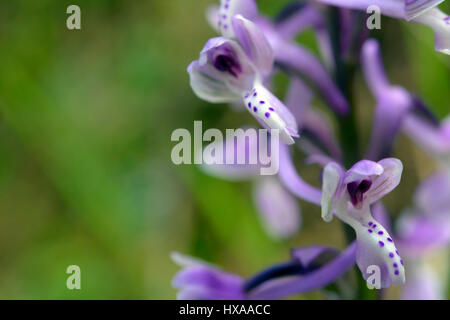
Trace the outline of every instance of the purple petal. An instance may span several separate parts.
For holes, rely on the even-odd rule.
[[[277,179],[273,177],[265,177],[256,182],[255,195],[255,199],[264,224],[269,234],[276,239],[282,239],[290,237],[299,231],[301,223],[301,215],[300,208],[295,198],[285,189],[283,187]]]
[[[300,262],[303,266],[307,267],[314,264],[325,264],[320,261],[331,257],[335,257],[339,255],[339,251],[333,248],[322,246],[313,245],[315,246],[307,246],[298,248],[291,251],[292,258]]]
[[[412,265],[411,263],[412,267],[408,274],[408,280],[405,285],[402,291],[401,298],[404,300],[445,300],[445,294],[443,289],[442,282],[432,270],[418,262],[417,262]]]
[[[259,139],[258,131],[253,128],[244,128],[235,130],[238,133],[240,129],[242,133],[238,138],[227,136],[225,140],[215,141],[211,143],[202,150],[203,162],[200,168],[209,175],[223,179],[234,181],[245,180],[259,176],[261,167],[259,156],[259,150],[267,150],[268,144],[270,138],[264,139]]]
[[[280,145],[280,167],[279,176],[282,182],[287,189],[292,193],[298,197],[313,204],[320,205],[321,201],[321,191],[305,182],[298,174],[293,163],[291,155],[288,147],[284,145]]]
[[[316,0],[319,2],[329,5],[345,8],[366,11],[369,6],[375,5],[380,7],[382,14],[390,16],[396,18],[406,18],[405,5],[403,1],[399,0]]]
[[[361,55],[362,65],[364,73],[365,79],[374,96],[378,96],[380,94],[386,89],[390,87],[390,84],[388,80],[386,75],[381,57],[381,54],[379,44],[375,39],[368,39],[363,45]]]
[[[301,128],[310,109],[313,96],[311,90],[300,78],[296,77],[291,77],[290,82],[286,96],[285,101],[286,105],[295,117],[298,126]]]
[[[399,222],[399,241],[398,239],[399,248],[409,257],[419,256],[419,257],[425,253],[444,248],[450,244],[450,222],[447,212],[447,217],[446,221],[437,221],[421,215],[408,213],[401,218]]]
[[[296,44],[285,41],[275,41],[276,39],[271,44],[274,49],[276,62],[277,62],[297,73],[304,74],[313,81],[334,111],[340,114],[345,114],[348,110],[348,104],[345,98],[335,84],[327,71],[316,57],[307,50]],[[274,39],[274,37],[269,37],[269,40]]]
[[[445,171],[439,171],[432,175],[422,182],[417,189],[414,197],[416,205],[421,211],[430,215],[431,217],[436,216],[441,212],[450,211],[450,175]]]
[[[263,32],[252,22],[239,15],[232,18],[232,22],[233,28],[237,39],[249,58],[255,65],[259,72],[263,75],[268,75],[272,70],[274,59],[274,53]]]
[[[382,174],[373,179],[371,187],[367,193],[367,200],[369,203],[373,203],[377,201],[393,190],[400,182],[403,169],[403,165],[401,161],[397,159],[391,158],[385,158],[377,163],[382,166],[383,170]]]
[[[406,133],[412,139],[422,148],[429,152],[436,157],[450,157],[450,122],[446,126],[445,124],[440,127],[436,127],[419,117],[413,114],[406,117],[403,123],[402,128]]]
[[[172,282],[173,287],[181,290],[176,297],[179,299],[197,299],[220,300],[224,299],[231,300],[245,298],[243,291],[243,279],[236,275],[223,271],[216,267],[202,262],[202,261],[179,254],[172,254],[174,260],[178,261],[187,266],[177,273]]]
[[[405,6],[406,16],[407,20],[411,20],[417,17],[427,11],[437,6],[445,0],[405,0]]]
[[[279,299],[292,295],[306,292],[321,288],[333,282],[348,271],[354,264],[355,260],[355,254],[356,244],[354,243],[343,252],[336,258],[319,269],[304,276],[298,277],[292,277],[285,279],[276,280],[268,282],[249,294],[249,298],[258,300]]]
[[[382,165],[378,163],[368,160],[361,160],[354,165],[346,172],[344,182],[346,184],[357,181],[374,176],[380,176],[384,170]]]
[[[403,87],[391,86],[386,76],[381,58],[380,50],[378,42],[373,39],[369,39],[364,44],[362,50],[362,56],[365,78],[371,90],[377,101],[372,129],[371,141],[367,156],[369,159],[376,160],[388,154],[405,115],[413,106],[413,101],[412,97]]]

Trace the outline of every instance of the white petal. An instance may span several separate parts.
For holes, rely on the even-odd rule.
[[[342,180],[342,168],[338,164],[333,162],[328,164],[324,169],[323,174],[322,192],[321,205],[321,215],[324,221],[328,222],[332,220],[333,209],[332,204]]]

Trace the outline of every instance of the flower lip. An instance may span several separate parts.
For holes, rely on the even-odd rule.
[[[239,63],[232,55],[223,54],[219,54],[215,56],[213,63],[214,67],[218,70],[222,72],[227,72],[231,74],[232,76],[237,77],[238,75],[242,70],[242,69]]]
[[[350,199],[353,205],[357,208],[361,208],[363,203],[364,195],[370,188],[372,184],[372,180],[370,180],[365,179],[360,182],[352,182],[348,184],[347,185],[347,190],[350,196]]]

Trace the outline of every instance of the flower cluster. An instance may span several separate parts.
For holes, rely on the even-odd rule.
[[[270,139],[280,138],[279,159],[279,173],[275,176],[258,176],[260,164],[219,165],[211,164],[201,166],[205,173],[224,179],[253,181],[254,201],[266,231],[275,239],[285,239],[299,232],[301,223],[300,210],[296,198],[320,206],[323,220],[327,223],[335,217],[354,230],[353,241],[342,251],[327,247],[315,245],[293,249],[289,260],[272,266],[246,279],[199,260],[175,253],[172,258],[184,268],[173,279],[173,286],[179,290],[180,299],[275,299],[322,288],[344,275],[356,264],[367,283],[379,289],[404,284],[403,298],[442,298],[442,289],[436,283],[434,274],[425,263],[429,253],[447,249],[450,239],[450,120],[439,122],[416,94],[389,82],[381,57],[379,43],[370,37],[358,12],[376,4],[384,15],[430,26],[435,32],[435,50],[450,55],[450,18],[437,8],[441,0],[318,0],[292,4],[274,21],[260,14],[254,0],[221,0],[220,5],[207,9],[208,21],[220,35],[207,41],[198,58],[188,66],[191,87],[198,97],[212,103],[230,103],[248,111],[271,135]],[[414,197],[414,205],[403,213],[394,232],[390,225],[390,220],[381,200],[400,184],[403,170],[402,161],[391,156],[396,137],[402,132],[437,161],[439,170],[420,185]],[[354,109],[348,88],[351,84],[351,70],[361,65],[365,81],[376,101],[370,142],[363,156],[356,150],[355,129],[351,127]],[[318,188],[302,179],[294,164],[294,152],[301,152],[305,155],[307,163],[320,165],[322,172]],[[286,96],[281,100],[270,89],[273,75],[280,70],[288,75],[290,82]],[[315,55],[294,39],[306,29],[313,29],[321,56]],[[328,106],[341,129],[340,136],[336,134],[329,118],[311,104],[315,94]],[[242,142],[228,141],[248,155],[259,142],[251,140]],[[405,269],[411,270],[408,281]]]

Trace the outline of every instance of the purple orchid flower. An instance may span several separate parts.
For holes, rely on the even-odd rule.
[[[448,256],[447,248],[450,244],[450,175],[444,171],[438,171],[420,184],[414,196],[415,201],[415,205],[413,209],[406,210],[402,215],[398,222],[399,236],[397,241],[398,245],[401,250],[410,271],[407,282],[402,292],[402,299],[412,300],[445,299],[443,289],[434,270],[428,266],[427,260],[430,255],[440,252]]]
[[[376,105],[372,129],[370,145],[367,156],[368,159],[377,160],[385,155],[389,154],[394,139],[401,126],[403,120],[405,116],[414,106],[414,99],[410,93],[402,87],[391,85],[388,80],[382,64],[379,43],[373,39],[369,39],[363,44],[361,56],[363,69],[366,81],[372,93],[376,98]]]
[[[308,26],[312,26],[318,35],[319,42],[321,46],[327,65],[331,64],[331,53],[328,35],[325,28],[326,24],[323,18],[317,10],[310,5],[306,6],[281,23],[276,24],[259,15],[256,4],[254,0],[222,0],[220,6],[214,6],[209,8],[207,12],[208,19],[212,26],[225,37],[230,38],[238,37],[238,33],[233,28],[229,28],[234,16],[241,15],[246,18],[253,21],[262,30],[274,52],[275,60],[278,64],[294,73],[305,75],[315,83],[324,98],[335,112],[339,114],[345,114],[348,110],[348,103],[332,79],[327,70],[317,58],[311,53],[293,41],[294,36],[305,29]]]
[[[172,259],[183,268],[173,279],[172,283],[175,288],[180,290],[177,295],[177,299],[237,300],[259,300],[278,299],[319,289],[335,281],[351,269],[355,262],[356,243],[352,243],[344,252],[340,253],[335,249],[322,246],[308,246],[293,250],[290,261],[274,265],[256,274],[248,279],[244,279],[237,275],[224,271],[218,267],[196,259],[177,253],[172,253]]]
[[[410,115],[404,120],[402,128],[405,133],[416,143],[423,149],[427,151],[433,158],[437,160],[440,165],[446,168],[447,172],[450,172],[450,116],[443,120],[439,126],[416,115]]]
[[[230,26],[239,42],[222,37],[210,39],[201,52],[200,59],[191,63],[188,69],[192,89],[201,98],[213,103],[242,101],[248,110],[265,128],[279,130],[280,140],[287,144],[294,144],[293,137],[298,137],[297,130],[297,125],[294,118],[290,112],[263,84],[263,79],[271,72],[273,64],[273,54],[272,49],[261,30],[252,22],[240,16],[232,16]]]
[[[205,157],[205,163],[200,166],[203,171],[212,176],[232,181],[239,181],[248,180],[253,181],[253,198],[262,222],[265,229],[270,236],[275,239],[283,239],[288,238],[299,232],[301,224],[301,211],[296,199],[284,188],[275,176],[269,176],[261,175],[261,169],[265,165],[258,156],[260,150],[267,150],[270,143],[270,136],[266,139],[261,139],[256,135],[249,135],[244,139],[237,139],[228,137],[223,145],[216,141],[210,144],[205,148],[217,150],[222,149],[222,154],[224,158],[223,164],[217,164]],[[230,156],[226,151],[228,147],[233,148],[234,152],[230,153],[233,158],[227,165],[226,158]],[[243,159],[242,163],[238,163],[237,159],[239,154],[243,154]],[[272,157],[273,161],[277,161],[277,157]],[[253,155],[254,161],[251,161]]]
[[[177,253],[172,253],[172,260],[183,268],[174,278],[172,282],[173,287],[180,290],[177,295],[177,299],[184,300],[242,300],[245,298],[244,289],[244,279],[236,275],[223,271],[218,267],[196,259]]]
[[[390,84],[384,69],[378,42],[373,39],[369,39],[364,44],[362,48],[361,58],[364,73],[366,81],[377,102],[372,129],[372,133],[370,145],[366,158],[376,160],[389,152],[396,134],[400,129],[416,142],[421,147],[431,154],[436,159],[450,170],[450,117],[444,119],[440,125],[436,125],[433,120],[429,110],[414,96],[402,87],[396,86]],[[425,114],[421,114],[413,111],[419,111]]]
[[[360,161],[347,171],[337,163],[329,163],[324,169],[322,195],[322,218],[327,222],[331,221],[334,215],[354,229],[357,237],[357,247],[356,260],[365,280],[368,276],[367,271],[369,266],[374,265],[379,267],[381,272],[381,288],[389,287],[393,283],[401,286],[405,281],[405,274],[403,264],[392,238],[380,222],[374,219],[371,213],[370,206],[392,190],[399,184],[403,167],[401,161],[397,159],[389,158],[376,162],[365,160]]]
[[[450,55],[450,17],[437,8],[437,5],[444,0],[315,0],[324,4],[358,10],[366,11],[369,6],[376,5],[381,9],[381,13],[394,18],[407,20],[426,25],[432,28],[435,34],[435,50]]]

